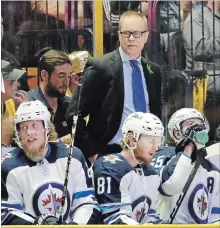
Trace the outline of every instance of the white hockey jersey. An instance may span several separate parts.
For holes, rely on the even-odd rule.
[[[219,171],[212,163],[205,159],[199,168],[192,182],[180,207],[173,222],[173,223],[178,224],[195,224],[220,223],[220,175]],[[179,152],[161,171],[161,182],[162,184],[159,189],[160,192],[156,207],[162,218],[163,219],[168,219],[174,208],[182,190],[194,166],[191,163],[191,159],[183,154]]]
[[[133,168],[123,156],[120,154],[113,154],[102,157],[96,160],[93,166],[94,178],[94,183],[96,195],[103,216],[104,224],[141,224],[156,220],[161,221],[158,215],[154,209],[156,198],[158,194],[158,188],[160,183],[160,179],[155,169],[150,165],[139,165]]]
[[[36,163],[28,159],[20,148],[17,148],[6,155],[2,162],[1,170],[2,186],[2,207],[9,208],[13,208],[29,214],[35,217],[44,214],[52,213],[59,218],[65,176],[67,163],[67,157],[69,149],[63,143],[49,143],[49,149],[44,159]],[[94,194],[94,189],[92,185],[92,179],[90,175],[83,155],[79,149],[73,148],[72,159],[68,184],[68,188],[64,209],[64,219],[67,223],[72,222],[79,224],[85,224],[96,223],[99,216],[99,209]],[[3,214],[3,222],[7,215],[8,214]]]
[[[220,142],[218,143],[216,143],[206,148],[207,150],[207,154],[206,159],[213,163],[216,167],[220,169]]]

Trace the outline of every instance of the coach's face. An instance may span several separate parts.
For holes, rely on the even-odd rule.
[[[132,15],[134,16],[128,16],[122,19],[120,31],[118,31],[120,45],[124,52],[133,59],[135,59],[139,57],[143,48],[145,43],[146,43],[148,37],[148,33],[146,30],[146,25],[144,21],[141,17],[136,16]]]

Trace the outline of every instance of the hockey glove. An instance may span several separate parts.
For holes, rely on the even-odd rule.
[[[169,224],[170,221],[168,220],[163,220],[159,219],[159,220],[152,221],[148,224]]]
[[[196,124],[191,126],[190,126],[187,128],[180,141],[177,145],[176,148],[176,153],[184,151],[184,149],[189,143],[193,143],[193,144],[195,147],[195,151],[193,152],[191,158],[193,163],[196,159],[197,155],[196,155],[201,149],[205,148],[205,144],[209,141],[208,132],[203,124]]]
[[[51,214],[46,214],[39,216],[35,218],[35,220],[34,224],[39,225],[57,225],[58,223],[58,218]]]

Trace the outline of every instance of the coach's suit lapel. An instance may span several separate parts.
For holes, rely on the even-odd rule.
[[[118,48],[117,50],[112,53],[111,60],[111,65],[113,76],[115,79],[115,83],[117,95],[118,101],[119,99],[119,104],[124,104],[124,84],[123,67],[121,58],[120,56]]]

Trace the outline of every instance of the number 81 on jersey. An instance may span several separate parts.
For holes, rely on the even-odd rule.
[[[110,194],[111,192],[111,177],[98,177],[97,180],[97,194],[101,194],[105,193]]]

